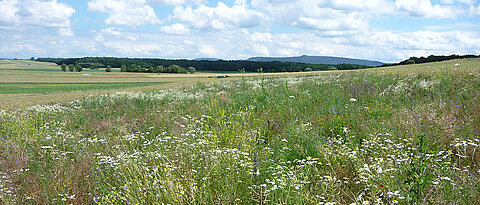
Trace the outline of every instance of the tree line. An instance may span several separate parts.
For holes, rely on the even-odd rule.
[[[388,64],[381,66],[383,67],[388,66],[403,65],[414,64],[418,64],[443,61],[449,60],[460,59],[476,58],[480,58],[480,55],[476,56],[477,55],[459,55],[439,56],[431,55],[427,57],[409,57],[411,58],[405,60],[398,63],[392,64]]]
[[[347,64],[334,65],[316,64],[310,64],[291,62],[282,62],[278,61],[266,62],[239,60],[220,60],[216,61],[202,60],[189,60],[181,59],[177,60],[163,59],[133,58],[98,57],[97,57],[86,57],[82,58],[37,58],[37,61],[57,63],[59,65],[78,65],[84,68],[105,68],[108,66],[116,68],[121,68],[121,71],[126,72],[150,72],[154,73],[161,72],[173,72],[184,73],[189,72],[187,68],[195,68],[196,70],[219,71],[236,71],[243,70],[249,72],[256,72],[261,69],[265,72],[291,72],[329,70],[348,70],[368,68],[371,66]]]

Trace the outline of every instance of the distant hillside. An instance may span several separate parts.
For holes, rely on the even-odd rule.
[[[223,59],[215,58],[195,58],[194,61],[219,61]]]
[[[319,56],[310,56],[302,55],[304,56],[294,57],[256,57],[250,58],[247,60],[252,61],[269,61],[292,62],[296,62],[310,64],[325,64],[332,65],[347,64],[351,64],[371,66],[380,66],[386,64],[381,62],[377,61],[364,60],[339,57]]]

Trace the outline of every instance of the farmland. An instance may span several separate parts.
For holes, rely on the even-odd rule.
[[[480,204],[480,198],[480,59],[464,59],[441,62],[350,71],[313,72],[290,74],[232,74],[230,79],[208,79],[212,73],[158,75],[150,74],[90,71],[79,73],[61,72],[59,67],[45,63],[12,65],[11,61],[0,63],[0,97],[3,109],[0,113],[0,204],[150,204],[154,203],[179,204],[390,204]]]

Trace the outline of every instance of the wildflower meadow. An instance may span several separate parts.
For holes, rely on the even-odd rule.
[[[261,74],[255,77],[219,82],[199,83],[193,87],[145,92],[125,92],[89,97],[62,104],[33,106],[28,108],[0,111],[0,204],[416,204],[480,204],[480,67],[461,70],[452,66],[432,72],[404,73],[360,70],[356,71],[317,73],[296,77],[268,77]]]

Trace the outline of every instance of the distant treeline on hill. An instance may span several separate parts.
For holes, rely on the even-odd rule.
[[[384,65],[385,66],[404,65],[413,64],[417,64],[426,63],[443,61],[450,60],[458,59],[475,58],[480,58],[480,55],[476,56],[477,55],[457,55],[443,56],[439,56],[431,55],[427,57],[411,57],[408,59],[400,62],[400,63]]]
[[[369,66],[348,64],[332,65],[310,64],[291,62],[280,62],[276,61],[270,62],[265,62],[238,60],[220,60],[216,61],[204,60],[183,60],[152,59],[132,58],[97,57],[87,57],[83,58],[38,58],[37,61],[48,62],[52,62],[60,65],[64,64],[69,65],[79,65],[85,68],[89,68],[93,69],[98,68],[104,68],[108,66],[119,68],[123,67],[122,71],[131,72],[153,72],[157,71],[159,67],[166,68],[175,65],[185,68],[192,67],[197,70],[220,71],[235,71],[244,70],[248,72],[256,72],[261,69],[264,72],[292,72],[307,71],[330,70],[348,70],[369,68]]]

